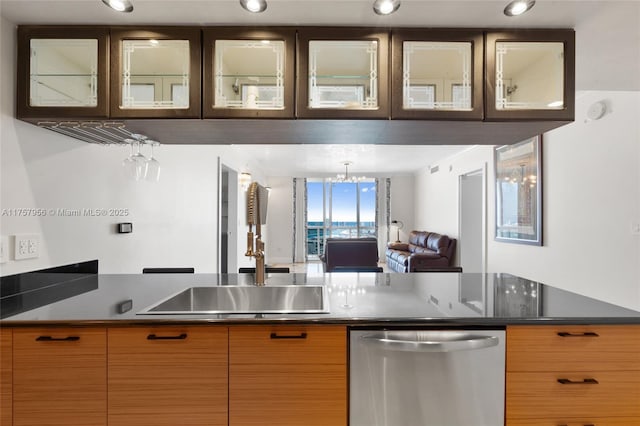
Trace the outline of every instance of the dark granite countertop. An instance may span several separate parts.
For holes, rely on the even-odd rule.
[[[578,324],[640,324],[640,313],[573,293],[507,274],[443,273],[334,273],[317,276],[302,274],[267,274],[267,285],[325,285],[329,303],[329,313],[301,314],[237,314],[139,315],[140,311],[174,294],[193,286],[251,285],[254,276],[247,274],[156,274],[134,275],[96,275],[82,276],[24,292],[4,299],[1,326],[63,325],[203,324],[210,323],[244,324],[249,323],[333,323],[370,326],[414,325],[455,326],[503,326],[511,324],[567,323]],[[131,310],[119,314],[121,303],[132,301]]]

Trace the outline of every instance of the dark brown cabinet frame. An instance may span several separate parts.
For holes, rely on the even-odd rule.
[[[58,26],[19,26],[17,33],[18,48],[17,53],[17,74],[16,117],[23,119],[48,119],[71,118],[98,119],[109,118],[109,28],[92,26],[67,26],[63,28]],[[30,43],[31,39],[98,39],[97,105],[93,107],[83,107],[68,106],[52,107],[30,106],[30,58],[31,50]]]
[[[573,121],[575,113],[575,30],[539,30],[517,30],[494,32],[485,32],[485,121],[534,120],[546,120]],[[496,90],[495,77],[496,72],[495,59],[495,47],[497,42],[564,42],[564,109],[544,110],[522,109],[496,110]]]
[[[296,114],[298,118],[314,118],[318,119],[325,118],[334,119],[338,118],[361,119],[386,119],[390,118],[389,103],[389,33],[378,29],[366,28],[318,27],[303,27],[298,29],[297,62],[297,105]],[[309,42],[317,40],[360,40],[365,41],[369,40],[378,42],[378,78],[379,108],[375,110],[308,108],[309,91],[308,82]]]
[[[203,60],[204,66],[203,95],[203,118],[294,118],[295,102],[295,51],[296,29],[284,27],[253,28],[239,27],[217,27],[203,29]],[[285,45],[284,62],[284,109],[280,110],[246,109],[214,108],[215,92],[215,40],[259,40],[284,41]]]
[[[483,107],[483,32],[479,30],[442,30],[432,29],[428,30],[416,29],[400,29],[392,31],[392,64],[391,68],[392,78],[391,101],[392,109],[391,113],[392,119],[435,119],[458,120],[482,120],[484,116]],[[403,109],[403,44],[406,41],[447,42],[471,42],[472,107],[470,111],[410,109]]]
[[[156,27],[140,30],[127,27],[113,27],[111,31],[111,100],[110,113],[112,118],[201,118],[201,29],[197,27]],[[122,56],[122,40],[150,40],[152,39],[159,40],[189,40],[190,50],[189,109],[156,109],[120,108],[122,101],[122,79],[121,74]]]

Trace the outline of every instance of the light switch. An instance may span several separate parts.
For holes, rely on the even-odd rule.
[[[1,236],[0,239],[0,263],[6,263],[9,259],[9,241],[8,236]]]

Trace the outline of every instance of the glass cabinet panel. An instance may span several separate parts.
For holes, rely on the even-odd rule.
[[[309,88],[308,108],[365,109],[379,109],[378,92],[378,42],[374,40],[315,40],[309,42],[308,80]]]
[[[498,41],[495,45],[495,68],[496,110],[517,109],[560,109],[564,109],[565,88],[564,74],[565,66],[563,42],[530,42],[512,41],[504,42]]]
[[[141,28],[117,27],[111,29],[110,35],[111,83],[110,88],[111,98],[110,113],[111,117],[126,118],[201,118],[201,29],[196,27],[157,27]]]
[[[467,42],[404,41],[403,46],[403,109],[427,109],[460,110],[467,111],[472,109],[472,43]]]
[[[30,39],[30,65],[29,80],[30,84],[29,97],[29,105],[39,107],[95,107],[98,103],[98,39],[64,39]]]
[[[285,42],[281,40],[215,40],[215,57],[214,62],[215,86],[214,108],[263,109],[280,110],[284,109],[284,88]]]
[[[121,72],[122,92],[120,107],[125,108],[164,109],[168,108],[177,109],[189,109],[190,59],[190,46],[188,40],[122,40]]]

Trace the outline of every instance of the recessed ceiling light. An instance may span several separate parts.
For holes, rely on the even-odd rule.
[[[397,11],[401,4],[400,0],[375,0],[373,5],[374,13],[381,15],[388,15]]]
[[[526,12],[532,8],[535,4],[535,0],[517,0],[510,2],[505,8],[503,13],[507,16],[517,16],[522,14]]]
[[[266,10],[267,6],[266,0],[240,0],[240,3],[243,8],[248,11],[254,13],[258,13],[262,12]]]
[[[102,0],[104,4],[105,4],[111,8],[119,12],[123,12],[128,13],[133,11],[133,5],[130,0]]]

